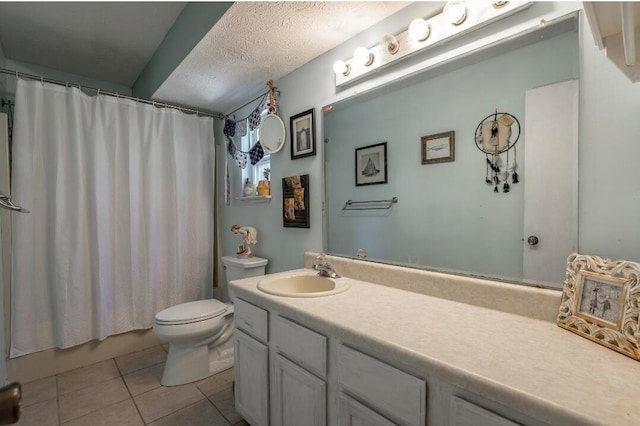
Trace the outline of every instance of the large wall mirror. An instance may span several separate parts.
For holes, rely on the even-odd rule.
[[[534,176],[524,176],[525,156],[525,96],[531,89],[580,78],[579,35],[575,24],[569,28],[483,58],[479,57],[449,72],[412,78],[411,84],[401,84],[373,95],[342,102],[324,114],[326,207],[325,212],[325,251],[338,255],[356,257],[359,249],[365,249],[368,259],[405,265],[541,284],[551,287],[561,287],[563,276],[542,280],[525,277],[524,268],[527,247],[524,238],[524,181],[532,179],[542,182],[547,174],[541,172]],[[514,150],[509,151],[509,162],[517,161],[522,182],[512,185],[509,193],[494,193],[494,187],[485,182],[487,171],[486,157],[475,145],[475,132],[479,122],[495,109],[508,112],[520,120],[524,132]],[[362,186],[356,186],[354,175],[356,148],[387,143],[387,183]],[[421,137],[455,131],[455,161],[421,164]],[[347,201],[391,200],[394,196],[399,200],[386,209],[343,210]],[[577,218],[572,218],[565,226],[577,228]],[[565,264],[567,253],[561,255],[560,262]],[[555,185],[552,180],[544,185]]]

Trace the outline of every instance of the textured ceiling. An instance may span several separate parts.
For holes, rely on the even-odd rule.
[[[104,2],[0,2],[0,39],[6,58],[44,66],[66,72],[120,84],[131,87],[184,7],[185,2],[122,2],[118,3]]]
[[[154,99],[184,104],[213,111],[228,112],[265,90],[266,79],[277,80],[408,5],[406,2],[236,2],[174,71],[154,94]]]

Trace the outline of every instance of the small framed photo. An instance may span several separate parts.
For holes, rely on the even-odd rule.
[[[451,162],[455,160],[455,130],[421,137],[422,157],[422,164],[427,164],[447,162]]]
[[[568,258],[566,278],[563,287],[563,294],[557,322],[559,326],[628,356],[636,360],[640,360],[640,264],[622,260],[614,261],[594,256],[573,254]]]
[[[290,119],[291,147],[291,159],[293,160],[316,155],[315,124],[314,115],[314,109],[309,110],[293,116]]]
[[[355,149],[355,164],[356,186],[370,185],[375,184],[384,184],[388,183],[387,174],[387,142],[376,144]]]

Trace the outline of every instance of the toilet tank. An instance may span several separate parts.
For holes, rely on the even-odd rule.
[[[225,270],[227,282],[234,280],[264,275],[266,266],[269,260],[257,257],[249,258],[240,258],[232,256],[223,256],[222,260]]]

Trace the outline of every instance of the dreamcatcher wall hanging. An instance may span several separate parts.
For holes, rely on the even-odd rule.
[[[516,157],[517,153],[516,144],[520,135],[520,124],[516,117],[509,113],[496,111],[483,119],[476,128],[475,137],[476,147],[486,155],[486,175],[485,180],[487,184],[494,186],[494,192],[500,192],[499,186],[503,187],[502,192],[506,193],[510,192],[509,179],[513,185],[519,182]],[[509,154],[513,148],[513,154]],[[504,162],[502,157],[506,157]]]

